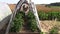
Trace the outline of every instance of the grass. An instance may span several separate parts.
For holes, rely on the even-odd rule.
[[[52,8],[60,8],[60,6],[49,6]]]

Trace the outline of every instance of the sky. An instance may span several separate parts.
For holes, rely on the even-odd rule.
[[[32,0],[32,2],[34,2],[36,4],[48,4],[56,2],[60,2],[60,0]],[[10,4],[15,4],[20,0],[0,0],[0,2],[4,2]]]

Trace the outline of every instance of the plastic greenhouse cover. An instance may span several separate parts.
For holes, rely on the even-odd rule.
[[[11,14],[12,14],[12,12],[9,7],[6,3],[1,3],[0,1],[0,21],[1,21],[6,17]]]

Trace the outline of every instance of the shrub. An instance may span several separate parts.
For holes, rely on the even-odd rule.
[[[58,12],[58,16],[57,18],[60,22],[60,12]]]
[[[27,14],[29,21],[28,19],[28,24],[30,28],[33,32],[36,31],[37,31],[37,25],[35,17],[33,13],[31,12],[29,12],[28,15]]]
[[[33,13],[29,11],[27,17],[28,15],[28,19],[35,19],[35,17]]]
[[[58,29],[59,28],[55,27],[50,30],[50,34],[58,34]]]
[[[41,20],[48,20],[48,14],[42,11],[39,11],[38,13],[40,21]]]
[[[48,11],[48,16],[50,20],[55,20],[58,16],[58,12],[56,11],[50,11],[49,13]]]
[[[30,24],[28,25],[30,25],[30,29],[34,32],[35,31],[37,31],[37,25],[36,20],[29,20]]]
[[[23,17],[24,17],[24,13],[22,12],[18,12],[13,20],[12,25],[10,31],[13,32],[19,32],[22,28],[24,22]]]
[[[42,32],[40,32],[40,34],[45,34]]]
[[[38,15],[40,20],[56,20],[54,19],[60,20],[60,12],[58,11],[50,11],[48,12],[38,11]]]

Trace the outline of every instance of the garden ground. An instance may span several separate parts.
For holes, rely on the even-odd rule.
[[[60,29],[59,25],[60,27],[60,21],[56,21],[52,20],[53,21],[48,20],[50,21],[46,20],[45,21],[41,21],[41,28],[43,32],[49,32],[49,30],[53,28],[55,26],[56,26]],[[59,33],[60,33],[60,32],[59,31]]]

